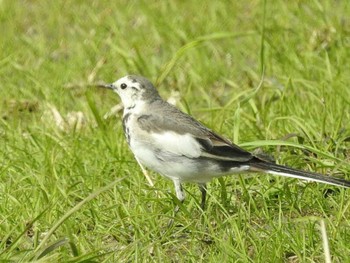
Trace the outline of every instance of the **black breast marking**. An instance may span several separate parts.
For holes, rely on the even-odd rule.
[[[124,133],[127,141],[128,143],[129,145],[130,143],[130,133],[129,128],[127,124],[128,121],[131,114],[132,113],[127,113],[123,118],[122,122],[123,126]]]
[[[132,106],[125,108],[128,110],[134,109],[136,105],[132,105]],[[127,113],[127,115],[128,115],[128,114]]]

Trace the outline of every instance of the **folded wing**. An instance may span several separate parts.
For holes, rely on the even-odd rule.
[[[142,115],[138,118],[138,124],[142,130],[150,133],[153,146],[162,149],[166,148],[168,152],[177,155],[183,155],[192,158],[206,157],[222,161],[226,161],[245,162],[250,160],[254,157],[248,152],[235,145],[228,140],[218,135],[188,115],[183,113],[175,108],[167,108],[169,112],[161,115],[153,113]],[[176,116],[176,119],[169,117],[171,116]]]

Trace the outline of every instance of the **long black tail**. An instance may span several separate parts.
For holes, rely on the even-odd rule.
[[[343,187],[350,188],[350,181],[345,179],[337,178],[321,174],[310,172],[308,172],[280,165],[273,163],[262,161],[258,159],[255,163],[254,160],[251,164],[251,171],[259,171],[271,174],[295,178],[311,181],[321,182],[322,183],[339,186]]]

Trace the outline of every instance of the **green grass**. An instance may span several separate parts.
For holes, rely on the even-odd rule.
[[[0,77],[1,81],[0,96],[0,262],[219,262],[325,262],[323,242],[327,239],[332,262],[348,262],[350,252],[350,192],[344,189],[290,179],[263,175],[245,175],[225,177],[210,184],[208,206],[203,214],[199,207],[200,192],[195,185],[186,184],[187,198],[178,214],[173,215],[174,195],[172,183],[151,172],[156,187],[150,187],[128,148],[122,133],[120,112],[107,118],[102,117],[120,100],[114,93],[89,87],[97,82],[111,82],[129,73],[144,75],[156,83],[162,96],[167,99],[175,90],[180,93],[179,108],[190,113],[207,125],[248,150],[261,149],[282,164],[350,179],[350,3],[346,1],[265,1],[250,1],[147,1],[118,1],[118,5],[105,1],[0,1]],[[326,237],[322,238],[321,223],[325,222]],[[264,82],[257,90],[264,70]],[[171,218],[175,223],[168,227]]]

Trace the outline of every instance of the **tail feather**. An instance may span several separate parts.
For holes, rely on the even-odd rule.
[[[283,176],[301,179],[310,181],[314,181],[332,185],[341,186],[341,187],[350,188],[350,181],[345,179],[337,178],[321,174],[310,172],[308,172],[272,163],[259,160],[258,162],[251,163],[251,171],[262,171],[266,173]]]

